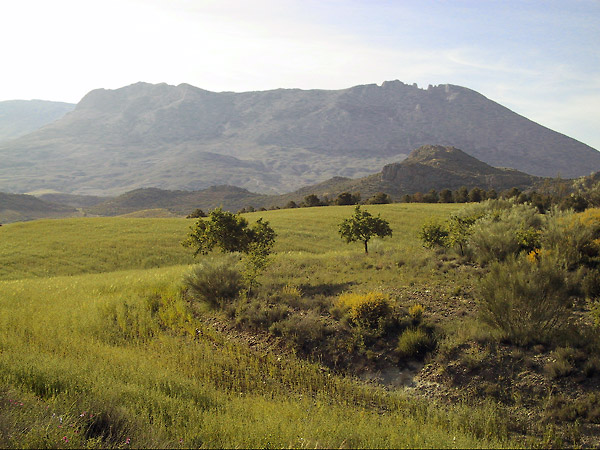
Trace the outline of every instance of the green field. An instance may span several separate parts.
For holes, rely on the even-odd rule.
[[[0,229],[0,447],[26,448],[227,447],[331,447],[515,447],[507,427],[507,418],[490,403],[474,409],[458,403],[443,406],[413,397],[402,389],[387,389],[341,375],[275,347],[253,346],[236,332],[214,325],[199,308],[191,308],[182,298],[182,278],[193,262],[190,250],[180,245],[193,221],[183,219],[82,218],[9,224]],[[449,298],[461,275],[440,271],[416,237],[421,225],[432,217],[443,218],[460,207],[455,205],[396,204],[365,207],[388,220],[395,233],[392,238],[372,242],[370,255],[364,255],[361,244],[344,244],[337,233],[337,224],[352,213],[352,206],[284,210],[247,214],[249,220],[264,216],[278,234],[272,265],[263,276],[264,290],[276,290],[286,285],[301,286],[304,292],[342,289],[355,292],[377,289],[395,293],[399,302],[410,292],[424,288],[416,283],[427,276],[428,287]]]

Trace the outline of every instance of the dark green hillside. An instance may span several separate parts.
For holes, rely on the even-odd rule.
[[[264,195],[252,193],[245,189],[229,186],[216,186],[200,191],[172,191],[150,188],[135,190],[86,209],[89,214],[107,216],[126,214],[139,210],[163,208],[175,214],[186,215],[198,207],[206,211],[219,206],[234,212],[248,207],[259,208],[285,207],[290,201],[300,204],[307,195],[313,194],[333,200],[342,192],[359,192],[364,200],[379,192],[384,192],[399,200],[402,195],[420,191],[426,192],[432,189],[457,189],[462,186],[469,188],[476,187],[500,191],[514,187],[524,190],[531,188],[543,179],[514,170],[494,168],[453,147],[425,146],[413,151],[407,159],[401,163],[385,166],[382,172],[359,179],[336,177],[318,184],[304,187],[296,191],[281,195]]]
[[[231,186],[216,186],[200,191],[171,191],[152,188],[138,189],[124,194],[86,209],[90,215],[111,216],[127,214],[141,210],[163,208],[176,215],[185,216],[197,208],[208,210],[221,206],[228,210],[237,211],[251,204],[268,204],[268,196],[252,193],[244,189]]]
[[[30,195],[0,193],[0,223],[5,223],[31,220],[41,218],[47,218],[68,217],[77,215],[78,211],[73,207],[46,202]]]

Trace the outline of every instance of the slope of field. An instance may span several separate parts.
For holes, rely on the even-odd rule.
[[[513,447],[504,418],[491,408],[475,409],[457,405],[440,410],[430,403],[408,397],[400,389],[391,391],[341,376],[290,355],[254,350],[234,335],[221,333],[192,313],[180,295],[181,279],[188,269],[189,251],[179,246],[191,221],[180,219],[125,219],[117,218],[46,221],[8,225],[0,229],[1,267],[8,266],[0,277],[0,348],[0,447],[64,447],[141,448],[239,447],[274,448],[289,447]],[[351,213],[351,207],[321,208],[263,213],[279,234],[274,263],[265,283],[303,280],[318,289],[321,283],[349,279],[368,264],[384,262],[387,281],[403,269],[387,263],[422,252],[414,234],[426,217],[446,215],[455,205],[388,205],[369,209],[384,214],[396,232],[393,239],[373,244],[372,258],[362,255],[362,246],[342,246],[336,231],[337,222]],[[372,265],[365,277],[373,284],[382,282],[377,268]],[[338,277],[339,257],[347,262]],[[307,278],[307,270],[323,271]],[[184,264],[143,270],[144,266],[166,266]]]
[[[43,220],[27,223],[7,224],[0,228],[0,279],[9,279],[107,272],[118,270],[139,269],[194,263],[190,251],[180,245],[194,220],[188,219],[101,218],[77,218],[77,219]],[[337,233],[337,224],[351,213],[352,207],[309,208],[258,212],[244,215],[250,220],[261,217],[269,221],[278,234],[275,251],[283,255],[290,251],[317,254],[335,251],[351,251],[353,247],[341,247],[342,242]],[[394,204],[368,206],[367,210],[375,214],[383,212],[397,230],[393,238],[384,245],[420,247],[415,237],[420,224],[430,216],[444,217],[460,205]]]

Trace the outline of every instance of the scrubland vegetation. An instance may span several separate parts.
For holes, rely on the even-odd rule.
[[[524,205],[490,202],[469,206],[453,204],[397,204],[364,206],[365,210],[388,221],[394,235],[370,241],[367,255],[361,243],[343,243],[337,226],[352,214],[352,206],[282,210],[246,214],[251,225],[261,216],[276,232],[275,244],[251,291],[247,290],[243,259],[237,254],[212,253],[193,259],[193,251],[180,245],[187,237],[194,219],[70,219],[4,225],[0,233],[0,447],[79,447],[102,448],[153,447],[488,447],[598,445],[600,362],[598,358],[598,262],[600,215],[596,209],[579,214],[553,212],[542,215]]]

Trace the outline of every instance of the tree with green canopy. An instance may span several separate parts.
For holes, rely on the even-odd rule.
[[[373,217],[369,212],[361,210],[360,205],[357,205],[354,210],[354,213],[352,217],[344,220],[339,226],[339,232],[341,236],[347,243],[359,241],[364,243],[365,254],[368,254],[368,243],[371,238],[375,236],[382,238],[388,236],[392,236],[392,231],[388,222],[379,216]]]

